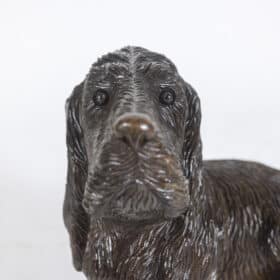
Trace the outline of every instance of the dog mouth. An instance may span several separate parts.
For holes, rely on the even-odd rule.
[[[164,220],[165,218],[163,212],[159,210],[154,210],[135,212],[131,211],[127,212],[125,212],[121,209],[113,209],[111,215],[105,216],[102,218],[109,221],[116,221],[119,223],[129,223],[132,221],[140,224],[143,223],[152,223]]]
[[[96,217],[100,217],[118,220],[124,222],[132,220],[135,221],[150,220],[162,218],[169,218],[177,216],[185,210],[188,203],[188,182],[184,176],[178,160],[164,149],[160,143],[147,143],[143,149],[136,153],[118,146],[107,145],[100,157],[99,164],[95,167],[93,172],[89,173],[84,195],[83,204],[86,211]]]

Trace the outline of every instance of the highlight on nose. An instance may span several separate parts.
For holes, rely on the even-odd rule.
[[[118,118],[115,122],[113,126],[114,132],[116,136],[135,148],[142,146],[148,141],[154,137],[155,133],[154,126],[151,121],[148,117],[142,114],[134,113],[128,113]]]

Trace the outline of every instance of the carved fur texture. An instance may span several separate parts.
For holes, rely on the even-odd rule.
[[[200,100],[195,90],[179,74],[175,65],[165,56],[140,47],[129,46],[103,56],[94,63],[84,80],[75,88],[66,102],[68,164],[66,191],[63,210],[64,222],[69,233],[74,266],[79,271],[83,271],[88,280],[247,280],[280,279],[280,171],[259,163],[234,160],[203,161],[200,131],[201,115]]]

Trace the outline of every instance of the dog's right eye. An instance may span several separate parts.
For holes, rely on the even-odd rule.
[[[102,106],[106,105],[109,99],[109,95],[107,91],[103,89],[99,89],[94,93],[93,98],[94,104],[97,106]]]

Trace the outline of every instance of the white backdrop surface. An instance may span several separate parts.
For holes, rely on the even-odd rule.
[[[75,272],[71,264],[68,236],[62,222],[62,203],[64,194],[66,171],[66,156],[64,103],[74,86],[82,80],[93,62],[101,55],[128,45],[138,45],[166,55],[176,64],[181,75],[196,88],[201,98],[203,118],[202,131],[204,158],[234,158],[256,160],[280,169],[280,155],[279,151],[280,133],[279,127],[280,115],[280,30],[280,1],[266,0],[204,1],[200,0],[178,1],[74,1],[70,0],[52,1],[27,1],[0,0],[0,94],[1,98],[0,123],[1,134],[0,145],[0,279],[13,280],[85,279],[82,275]]]

